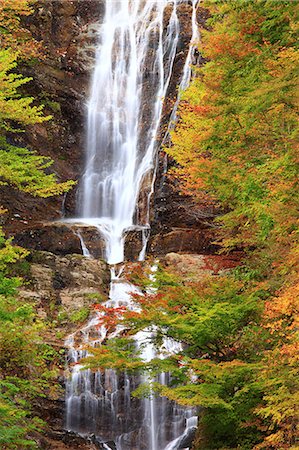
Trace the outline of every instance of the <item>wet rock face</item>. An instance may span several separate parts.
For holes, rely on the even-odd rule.
[[[95,440],[91,438],[84,438],[75,433],[66,431],[61,429],[52,429],[47,431],[44,435],[35,432],[30,435],[31,439],[32,437],[38,445],[38,448],[42,450],[97,450],[107,448],[102,445]],[[55,408],[51,404],[49,411],[51,414],[51,418],[54,414]],[[45,408],[46,404],[44,399],[39,407]],[[59,421],[60,422],[63,420],[61,416],[61,410],[58,409],[58,415],[60,412]],[[114,450],[113,446],[110,448]]]
[[[169,85],[164,101],[161,127],[158,139],[162,139],[172,108],[173,104],[177,96],[177,90],[183,71],[185,61],[187,56],[192,33],[192,25],[191,21],[192,15],[192,4],[186,3],[179,3],[177,6],[177,13],[180,29],[179,40],[177,46],[176,53],[171,74]],[[140,114],[141,118],[140,148],[144,148],[150,138],[148,131],[148,126],[155,112],[152,106],[152,99],[155,92],[155,85],[153,84],[154,70],[154,60],[157,49],[158,40],[157,37],[159,30],[153,30],[150,39],[150,43],[144,64],[144,69],[141,80],[142,88],[142,93],[141,110]],[[164,36],[169,25],[174,6],[171,2],[165,7],[163,19]],[[164,56],[164,64],[165,78],[169,73],[170,59],[166,49]],[[160,83],[158,78],[155,83]]]
[[[81,236],[90,254],[94,258],[98,258],[105,259],[106,244],[103,236],[97,228],[92,226],[73,226],[73,233],[80,233]],[[82,245],[81,247],[81,254],[82,252]]]
[[[222,213],[216,205],[203,199],[202,201],[195,201],[192,197],[182,194],[180,182],[167,172],[176,165],[175,161],[161,149],[158,156],[156,179],[154,187],[154,192],[151,201],[151,212],[150,217],[152,238],[150,248],[159,254],[164,242],[166,246],[165,251],[186,252],[190,251],[199,253],[213,252],[218,248],[211,244],[211,239],[215,241],[215,234],[211,226],[214,218]],[[180,44],[182,48],[176,58],[174,71],[179,71],[184,57],[184,50],[190,39],[190,25],[188,21],[190,4],[180,4],[179,11],[181,31]],[[168,124],[168,119],[176,97],[174,96],[175,86],[172,85],[172,81],[169,88],[168,99],[164,107],[164,128],[162,128],[162,136]],[[211,15],[208,9],[199,5],[197,9],[197,19],[200,29],[209,29],[207,21]],[[196,51],[192,63],[200,67],[205,63],[204,58]],[[179,229],[190,229],[190,233],[173,231]],[[166,145],[171,145],[171,140],[167,135]],[[191,248],[190,238],[194,236],[193,248]],[[176,234],[178,238],[177,242],[173,239]]]
[[[196,435],[197,429],[196,427],[193,427],[188,430],[188,432],[183,437],[178,444],[177,449],[178,450],[183,450],[187,448],[191,448],[194,441]]]
[[[178,45],[173,67],[173,76],[171,77],[169,86],[163,108],[163,117],[161,131],[161,137],[167,128],[169,117],[172,111],[172,109],[177,97],[177,89],[181,79],[185,62],[187,56],[192,35],[192,25],[191,21],[192,15],[192,4],[191,3],[180,3],[177,7],[177,14],[179,22],[180,30]],[[164,20],[164,26],[166,27],[169,21],[170,16],[172,12],[172,6],[170,5],[165,9]]]
[[[104,236],[98,228],[90,225],[55,222],[37,223],[32,229],[29,225],[23,230],[24,224],[19,224],[21,230],[14,233],[13,238],[15,244],[31,250],[51,252],[55,255],[64,256],[72,254],[83,255],[83,249],[82,244],[86,246],[91,257],[97,259],[105,259],[106,249],[106,244]],[[149,230],[137,226],[136,228],[128,229],[124,231],[125,251],[125,261],[137,261],[140,253],[143,247],[145,234],[149,233]]]
[[[99,231],[96,227],[57,222],[47,222],[43,223],[35,224],[34,227],[28,227],[14,234],[14,243],[30,250],[45,251],[62,256],[72,254],[83,255],[82,243],[79,236],[81,236],[89,250],[91,257],[98,259],[105,259],[105,240]]]
[[[125,241],[124,252],[125,260],[128,261],[137,261],[144,244],[144,239],[149,232],[151,230],[144,230],[137,228],[136,229],[128,230],[125,233]]]
[[[151,215],[151,227],[154,234],[158,233],[163,230],[168,230],[174,227],[182,227],[202,229],[210,228],[210,225],[214,218],[218,216],[221,212],[217,206],[211,202],[207,202],[204,198],[202,201],[196,201],[190,196],[182,194],[180,184],[178,180],[168,174],[168,170],[175,166],[175,162],[162,151],[159,156],[159,160],[157,170],[157,174],[152,202]]]
[[[45,111],[53,116],[53,120],[46,124],[36,125],[28,130],[27,138],[29,146],[51,156],[55,162],[53,168],[61,179],[78,179],[83,166],[85,113],[85,106],[88,96],[89,82],[94,62],[94,56],[97,43],[97,29],[104,16],[104,1],[98,0],[65,1],[61,0],[40,0],[34,5],[35,13],[28,21],[28,25],[35,38],[42,41],[46,57],[32,68],[28,67],[23,70],[34,78],[31,87],[32,93],[38,96],[41,102],[45,104]],[[75,211],[75,190],[64,198],[64,209],[73,215]],[[62,207],[62,199],[60,199],[60,212]],[[42,215],[43,220],[50,217]]]

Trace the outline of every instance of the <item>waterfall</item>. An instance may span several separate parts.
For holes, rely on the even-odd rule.
[[[86,154],[85,171],[81,181],[78,204],[79,216],[83,222],[99,226],[106,241],[106,259],[111,264],[123,261],[124,255],[124,231],[134,225],[134,218],[140,186],[147,173],[154,169],[154,155],[163,102],[169,84],[179,36],[179,23],[177,13],[177,1],[157,0],[117,0],[107,1],[105,17],[99,33],[99,41],[88,106]],[[164,16],[166,8],[173,8],[166,28],[164,26]],[[146,228],[150,224],[142,223]]]
[[[111,266],[111,281],[109,299],[105,305],[109,307],[125,306],[132,309],[136,308],[130,293],[139,291],[122,278],[122,270],[116,264],[124,261],[124,234],[135,227],[142,231],[142,248],[138,260],[144,260],[149,232],[149,198],[153,188],[154,163],[164,98],[170,83],[175,59],[179,51],[180,26],[178,9],[181,4],[190,5],[189,0],[106,0],[105,16],[98,33],[98,45],[87,110],[87,126],[85,170],[79,185],[78,200],[78,217],[72,221],[94,226],[99,230],[106,243],[106,260]],[[188,424],[195,420],[195,410],[181,407],[165,398],[150,398],[143,400],[131,398],[131,393],[144,379],[139,376],[118,375],[112,370],[107,370],[103,373],[81,369],[80,360],[87,355],[86,346],[99,346],[108,336],[104,326],[97,327],[98,319],[97,313],[87,325],[70,336],[66,343],[68,350],[68,375],[66,379],[66,429],[88,436],[93,436],[102,447],[120,450],[159,450],[179,448],[191,428]],[[145,330],[136,334],[136,344],[142,348],[144,361],[159,356],[150,341],[152,331]],[[139,215],[137,205],[141,188],[145,190],[147,196],[145,213]],[[191,50],[190,50],[181,76],[184,86],[190,77]],[[195,15],[197,0],[193,0],[190,21],[194,36],[196,24]],[[171,352],[179,351],[179,344],[166,342],[164,346]],[[81,234],[76,232],[80,239],[84,255],[88,257],[90,253]],[[163,384],[168,384],[169,374],[160,374],[158,381]],[[116,336],[121,331],[119,327],[115,332]]]

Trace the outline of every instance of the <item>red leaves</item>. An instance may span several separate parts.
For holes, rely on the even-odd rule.
[[[114,330],[117,325],[121,322],[123,318],[123,314],[125,313],[126,309],[127,308],[122,306],[120,307],[108,307],[103,305],[97,304],[98,305],[94,305],[94,309],[103,315],[99,316],[98,322],[98,326],[100,326],[104,325],[108,332],[110,332]]]

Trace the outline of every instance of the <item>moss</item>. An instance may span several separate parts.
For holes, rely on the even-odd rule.
[[[10,276],[14,276],[23,278],[26,281],[30,280],[30,274],[31,276],[30,268],[30,264],[27,260],[23,259],[24,260],[19,260],[9,266],[9,272]]]
[[[56,338],[58,339],[62,339],[64,335],[65,334],[61,331],[57,331],[55,335]]]
[[[68,315],[66,311],[60,311],[57,316],[57,319],[60,323],[66,321],[68,319]]]
[[[71,322],[76,323],[80,323],[85,321],[88,319],[90,312],[89,308],[88,307],[84,307],[74,312],[70,315],[70,318]]]
[[[97,303],[101,303],[107,300],[106,299],[103,295],[102,295],[98,293],[89,293],[85,296],[89,299],[96,301]]]
[[[60,113],[61,111],[61,106],[59,102],[53,101],[49,101],[49,100],[45,102],[45,106],[46,106],[51,109],[54,113]]]

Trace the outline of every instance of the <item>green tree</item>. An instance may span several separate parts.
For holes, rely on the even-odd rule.
[[[39,156],[27,149],[18,147],[7,142],[7,132],[21,132],[19,126],[26,126],[44,122],[52,118],[43,114],[43,106],[33,106],[34,98],[21,96],[19,88],[31,80],[15,72],[17,64],[17,54],[9,50],[0,50],[0,156],[1,160],[0,179],[0,183],[5,184],[7,183],[23,191],[42,197],[47,197],[60,194],[68,190],[74,185],[74,181],[69,181],[62,183],[57,183],[56,175],[45,173],[45,169],[49,167],[54,162],[49,158]]]
[[[128,328],[127,336],[130,340],[133,333],[146,327],[154,327],[157,346],[164,335],[182,341],[184,350],[178,355],[142,364],[137,354],[122,341],[109,343],[86,362],[92,367],[106,367],[110,364],[119,370],[133,367],[150,371],[152,376],[163,369],[172,372],[173,384],[167,387],[155,385],[157,392],[181,403],[200,407],[199,437],[195,449],[297,449],[299,436],[298,423],[298,275],[299,263],[298,240],[298,86],[299,63],[297,34],[299,2],[264,0],[233,1],[207,0],[203,4],[210,9],[209,30],[202,30],[200,50],[207,62],[203,67],[195,69],[196,77],[184,95],[179,110],[180,120],[172,135],[172,146],[165,151],[175,159],[176,167],[171,174],[179,180],[181,190],[201,202],[205,200],[219,206],[224,213],[216,219],[217,239],[223,253],[241,249],[244,257],[240,267],[217,278],[212,276],[195,283],[175,279],[168,275],[157,275],[157,294],[134,297],[140,308],[139,312],[128,311],[116,319]],[[141,395],[147,389],[140,388]]]
[[[6,240],[0,229],[0,435],[0,447],[6,450],[13,449],[37,448],[36,442],[28,437],[31,432],[43,428],[43,422],[32,414],[31,405],[34,398],[44,395],[49,386],[49,380],[51,373],[48,369],[48,363],[53,354],[53,350],[43,342],[42,333],[44,326],[37,317],[32,303],[20,300],[17,290],[22,280],[11,275],[12,265],[26,257],[29,252],[12,244],[11,240]],[[32,13],[30,5],[34,3],[24,0],[0,0],[0,28],[1,32],[0,43],[0,156],[1,160],[0,185],[7,184],[22,191],[41,197],[46,197],[63,193],[73,187],[74,181],[58,183],[54,174],[48,174],[48,168],[52,163],[51,159],[40,156],[26,148],[14,145],[17,135],[23,132],[23,128],[49,120],[51,116],[44,116],[42,106],[36,106],[34,98],[23,94],[23,87],[31,80],[17,73],[17,60],[38,55],[38,45],[32,38],[30,34],[21,24],[21,19]],[[4,208],[0,207],[1,214]]]
[[[10,276],[10,269],[12,265],[27,256],[28,252],[22,248],[13,246],[1,232],[0,237],[0,368],[0,444],[2,449],[14,449],[37,448],[36,443],[27,436],[32,431],[41,430],[44,425],[43,421],[31,414],[31,403],[33,399],[45,393],[49,387],[48,383],[50,374],[47,365],[49,357],[53,352],[48,345],[44,343],[41,334],[45,326],[36,316],[34,309],[34,304],[22,301],[18,298],[17,291],[21,284],[22,279]]]

